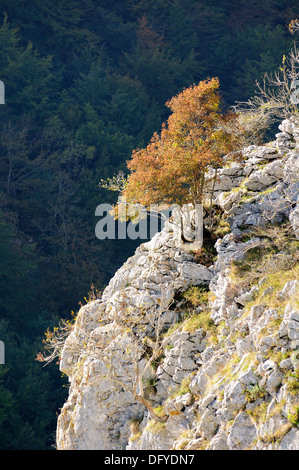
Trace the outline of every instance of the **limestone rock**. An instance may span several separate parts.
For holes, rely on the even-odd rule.
[[[215,241],[216,256],[212,265],[197,264],[193,251],[182,241],[179,213],[175,214],[149,242],[143,243],[115,274],[105,289],[101,298],[89,303],[80,309],[74,327],[65,342],[59,368],[69,376],[69,396],[60,413],[57,425],[57,448],[69,450],[93,449],[162,450],[180,449],[191,450],[299,450],[299,436],[296,419],[299,403],[296,391],[298,387],[299,340],[298,279],[291,277],[278,290],[271,280],[271,272],[262,274],[259,281],[249,285],[232,278],[232,264],[242,262],[248,250],[260,246],[261,236],[251,236],[248,228],[289,221],[295,235],[299,238],[299,127],[293,120],[284,120],[280,125],[275,141],[268,145],[246,147],[242,153],[243,162],[234,163],[225,161],[225,167],[218,170],[214,195],[211,195],[214,171],[210,172],[205,191],[208,200],[212,197],[217,208],[223,211],[232,231]],[[209,303],[201,303],[190,311],[182,295],[190,287],[196,286],[210,291]],[[154,420],[148,408],[136,398],[142,385],[146,397],[162,420]],[[158,326],[162,341],[150,367],[146,368],[155,344]],[[146,370],[142,382],[136,382],[136,395],[132,393],[136,372]],[[272,258],[275,265],[283,259],[284,247]],[[194,322],[183,323],[189,315]]]
[[[255,440],[257,436],[257,431],[255,425],[248,415],[244,412],[240,412],[236,418],[229,434],[228,439],[228,445],[231,450],[248,450]]]
[[[299,239],[299,204],[297,204],[295,208],[291,211],[290,216],[290,221],[297,238]]]

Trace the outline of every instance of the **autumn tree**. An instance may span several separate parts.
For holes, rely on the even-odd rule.
[[[128,203],[142,204],[147,207],[152,204],[191,204],[195,205],[203,203],[204,191],[209,170],[219,168],[223,163],[223,156],[236,149],[238,133],[232,124],[234,122],[237,127],[236,115],[230,113],[223,115],[220,111],[219,81],[216,77],[201,82],[186,89],[165,104],[172,112],[166,124],[163,124],[160,135],[155,133],[147,147],[143,149],[138,149],[133,152],[131,160],[127,163],[130,173],[122,195]]]

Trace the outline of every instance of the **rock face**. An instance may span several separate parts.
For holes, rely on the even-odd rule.
[[[228,165],[219,172],[214,194],[214,202],[230,226],[230,232],[218,237],[212,262],[201,264],[190,248],[181,241],[175,218],[149,242],[142,244],[113,277],[100,298],[82,307],[61,354],[60,369],[69,376],[70,386],[68,399],[61,411],[57,426],[57,449],[100,449],[157,450],[180,449],[234,450],[251,449],[274,450],[299,450],[299,282],[298,278],[299,214],[299,130],[291,121],[282,121],[275,142],[260,147],[252,146],[243,151],[244,161]],[[159,419],[154,419],[148,407],[140,399],[141,387]]]

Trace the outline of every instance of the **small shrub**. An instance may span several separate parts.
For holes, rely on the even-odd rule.
[[[170,398],[172,399],[178,396],[181,396],[191,392],[190,388],[189,388],[191,380],[191,377],[185,377],[182,381],[182,382],[179,388],[172,390],[170,394]]]
[[[218,224],[216,228],[214,230],[214,234],[217,238],[221,238],[225,236],[227,234],[231,232],[231,229],[229,224],[226,220],[222,219],[221,219]]]
[[[293,412],[288,414],[288,419],[292,426],[294,427],[298,427],[299,423],[299,407],[296,407]]]
[[[261,424],[265,422],[268,408],[268,403],[265,401],[254,407],[255,408],[251,410],[247,410],[247,414],[251,416],[256,423],[260,425]]]
[[[196,263],[205,265],[206,266],[210,266],[213,264],[215,256],[215,253],[214,253],[210,250],[208,246],[207,247],[203,247],[193,252],[195,260]]]
[[[264,389],[262,388],[257,384],[247,389],[244,392],[245,395],[248,403],[252,403],[256,401],[256,400],[260,398],[264,398],[266,393]]]
[[[299,370],[294,371],[296,372],[289,373],[289,374],[287,377],[287,384],[286,382],[287,387],[287,391],[291,393],[292,395],[296,395],[299,391]]]

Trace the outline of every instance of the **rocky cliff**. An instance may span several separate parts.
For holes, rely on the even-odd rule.
[[[275,141],[259,147],[253,146],[244,149],[242,161],[226,165],[219,173],[213,196],[214,237],[204,249],[193,251],[182,242],[175,220],[169,220],[162,231],[149,242],[141,244],[134,254],[115,274],[99,299],[90,302],[81,308],[71,332],[65,342],[61,356],[60,369],[70,378],[69,398],[61,410],[57,427],[57,449],[140,449],[155,450],[182,449],[210,450],[261,449],[299,449],[299,299],[298,290],[299,202],[299,130],[291,121],[282,121]]]

